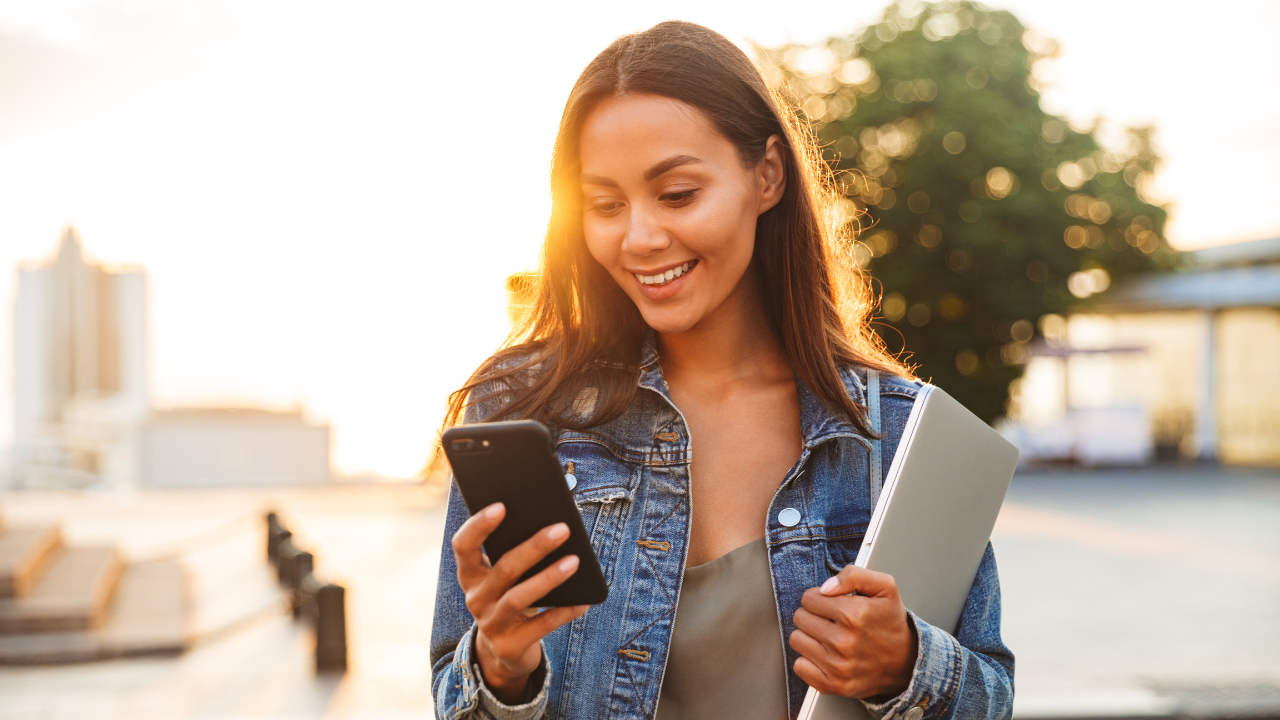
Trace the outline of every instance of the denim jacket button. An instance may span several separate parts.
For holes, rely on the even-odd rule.
[[[801,513],[797,510],[793,508],[786,508],[779,512],[778,517],[779,523],[786,527],[792,527],[798,524],[801,518]],[[913,718],[910,720],[917,720],[919,719]]]
[[[924,711],[921,707],[917,706],[912,708],[905,713],[905,720],[921,720],[924,713]]]
[[[566,482],[569,489],[572,490],[576,487],[577,481],[575,474],[566,474],[565,477]]]

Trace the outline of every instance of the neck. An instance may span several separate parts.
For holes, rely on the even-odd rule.
[[[664,375],[669,379],[675,377],[730,381],[751,377],[783,375],[791,378],[792,370],[784,352],[768,321],[759,287],[749,271],[725,302],[691,329],[678,333],[659,333],[657,339]]]

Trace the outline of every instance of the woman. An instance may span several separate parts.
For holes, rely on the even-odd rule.
[[[529,604],[574,573],[578,560],[571,556],[518,585],[515,580],[568,536],[563,524],[546,529],[490,567],[481,545],[505,511],[499,504],[469,517],[454,487],[450,501],[433,632],[433,684],[439,718],[705,718],[776,719],[796,716],[807,688],[863,699],[873,716],[910,718],[1009,717],[1014,659],[999,637],[999,582],[989,546],[954,638],[905,610],[891,577],[853,567],[873,503],[919,386],[871,334],[867,285],[847,261],[849,242],[832,218],[828,178],[810,137],[744,54],[722,36],[694,24],[669,22],[615,41],[584,70],[568,100],[554,150],[552,212],[531,315],[511,345],[486,362],[454,397],[449,422],[533,418],[549,425],[611,592],[600,606],[533,610]]]

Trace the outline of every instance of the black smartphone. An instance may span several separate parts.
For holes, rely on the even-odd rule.
[[[524,581],[567,555],[577,555],[580,562],[575,574],[533,604],[540,607],[572,606],[603,603],[608,596],[608,587],[559,462],[554,452],[550,433],[544,425],[534,420],[456,425],[444,431],[442,443],[460,492],[471,515],[494,503],[503,502],[506,508],[505,518],[483,544],[490,561],[496,564],[502,556],[547,526],[560,522],[565,522],[571,532],[565,542],[526,572],[519,581]]]

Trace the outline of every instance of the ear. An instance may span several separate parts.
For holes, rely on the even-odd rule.
[[[785,189],[786,177],[785,149],[780,135],[771,135],[767,141],[764,155],[755,168],[759,190],[759,203],[758,214],[762,214],[775,206],[782,199]]]

